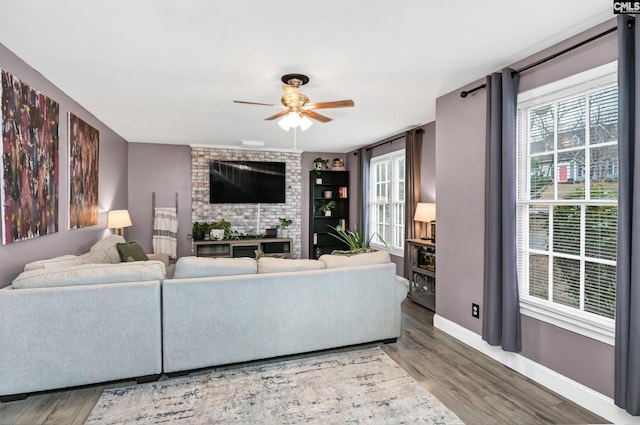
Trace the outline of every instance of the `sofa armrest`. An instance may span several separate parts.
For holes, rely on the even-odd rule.
[[[26,289],[0,289],[0,395],[9,395],[76,386],[161,373],[161,340],[160,281],[153,281],[62,287]]]

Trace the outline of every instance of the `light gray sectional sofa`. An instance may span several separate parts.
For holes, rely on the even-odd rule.
[[[395,268],[385,251],[348,257],[322,256],[321,261],[265,258],[259,260],[186,257],[177,261],[174,278],[167,279],[164,263],[157,261],[129,263],[74,264],[73,258],[53,259],[45,264],[32,264],[9,287],[0,289],[0,399],[4,401],[26,393],[136,377],[158,376],[162,372],[169,373],[382,340],[392,340],[400,336],[400,304],[407,294],[407,285],[395,277]]]
[[[163,371],[166,373],[306,352],[375,341],[396,339],[401,333],[401,303],[407,296],[407,285],[396,277],[395,265],[390,262],[388,252],[377,252],[349,257],[324,255],[318,260],[290,260],[263,258],[257,261],[250,259],[217,260],[188,257],[180,259],[176,265],[174,278],[164,280],[162,285],[163,343]]]
[[[120,263],[114,244],[125,241],[121,237],[111,236],[97,243],[90,252],[81,256],[65,256],[28,264],[11,286],[0,289],[0,397],[2,401],[25,397],[26,393],[150,375],[159,375],[161,371],[161,337],[160,284],[166,275],[164,263],[159,261]],[[86,263],[89,258],[99,263]]]

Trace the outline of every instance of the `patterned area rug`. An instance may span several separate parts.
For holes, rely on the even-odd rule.
[[[117,389],[105,390],[86,423],[90,425],[143,424],[296,424],[462,424],[462,421],[401,368],[378,347],[361,350],[329,354],[277,363],[214,371],[206,375],[192,376]]]

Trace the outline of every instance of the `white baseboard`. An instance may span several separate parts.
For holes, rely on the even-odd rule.
[[[640,416],[633,416],[615,405],[612,399],[525,357],[517,353],[505,352],[499,347],[491,346],[482,340],[481,336],[461,326],[454,322],[435,314],[434,319],[434,327],[444,332],[471,347],[568,399],[602,417],[616,424],[623,424],[640,423]]]

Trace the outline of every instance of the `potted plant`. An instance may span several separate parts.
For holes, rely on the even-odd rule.
[[[322,212],[323,212],[325,216],[331,216],[331,214],[332,210],[336,207],[336,203],[333,199],[329,201],[323,201],[319,203],[319,205],[318,209]]]
[[[374,236],[377,236],[382,243],[387,246],[386,242],[382,238],[377,232],[371,235],[368,240],[365,241],[364,232],[360,232],[356,229],[352,231],[345,229],[341,226],[328,226],[336,232],[332,233],[330,231],[329,235],[339,240],[349,247],[349,252],[354,254],[371,251],[369,245]]]
[[[210,223],[206,222],[194,222],[192,226],[192,239],[198,241],[208,239],[210,234],[211,227]]]
[[[232,236],[231,227],[231,223],[223,219],[211,222],[210,227],[210,235],[212,240],[228,239]]]
[[[288,227],[292,224],[293,220],[286,218],[279,218],[281,235],[282,238],[288,238],[288,231],[289,231]]]
[[[320,176],[320,172],[328,169],[328,165],[329,161],[328,159],[317,158],[313,160],[313,165],[316,176]]]

